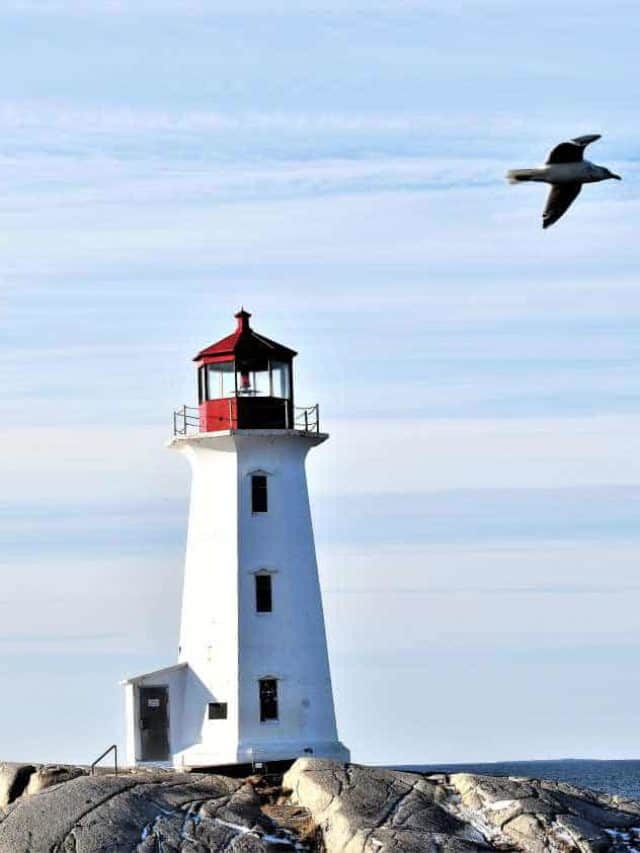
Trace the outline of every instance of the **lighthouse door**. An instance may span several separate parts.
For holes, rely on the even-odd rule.
[[[140,687],[139,692],[140,703],[139,710],[141,761],[165,760],[169,759],[168,716],[168,689],[165,685],[155,687]]]

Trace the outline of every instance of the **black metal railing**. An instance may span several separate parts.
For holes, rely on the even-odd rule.
[[[173,432],[174,436],[186,435],[195,432],[199,431],[199,410],[194,407],[183,406],[173,412]]]
[[[318,433],[320,431],[319,418],[319,404],[307,407],[294,407],[294,429],[301,430],[307,432],[314,432]]]
[[[118,776],[118,750],[116,744],[111,744],[90,766],[90,774],[93,775],[95,774],[95,769],[97,764],[111,752],[114,751],[114,775]]]
[[[291,412],[289,400],[283,400],[279,402],[284,406],[284,419],[283,424],[285,429],[292,429],[304,432],[320,433],[319,408],[318,404],[306,407],[293,407],[293,423],[291,423]],[[184,436],[200,432],[200,420],[198,408],[184,405],[173,412],[173,436]],[[233,398],[229,398],[228,414],[226,411],[220,428],[232,430],[238,428],[238,423],[232,403]]]

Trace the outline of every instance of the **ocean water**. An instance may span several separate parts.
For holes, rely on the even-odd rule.
[[[640,800],[640,760],[572,760],[530,761],[473,764],[405,766],[400,769],[427,772],[468,772],[476,774],[503,776],[520,776],[557,781],[564,781],[593,790]]]

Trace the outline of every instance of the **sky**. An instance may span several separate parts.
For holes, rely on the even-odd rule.
[[[295,349],[297,402],[317,403],[331,440],[310,454],[308,469],[339,731],[356,761],[402,764],[572,757],[638,758],[640,475],[638,156],[637,4],[596,2],[392,0],[4,0],[0,8],[0,448],[0,760],[91,762],[109,743],[123,741],[122,678],[175,662],[189,486],[188,466],[166,448],[173,408],[196,400],[193,354],[234,329],[233,313],[245,305],[257,330]],[[595,131],[604,135],[588,154],[624,179],[586,187],[567,216],[546,232],[539,228],[545,188],[507,185],[505,170],[535,165],[560,140]]]

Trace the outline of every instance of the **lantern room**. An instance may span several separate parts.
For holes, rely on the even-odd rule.
[[[202,433],[233,429],[294,429],[294,408],[292,363],[296,352],[261,335],[252,329],[249,322],[251,314],[243,309],[235,315],[237,327],[233,333],[199,352],[194,359],[198,366],[199,428]]]

